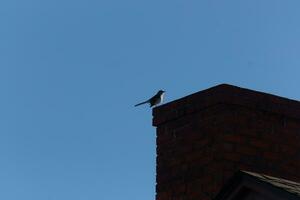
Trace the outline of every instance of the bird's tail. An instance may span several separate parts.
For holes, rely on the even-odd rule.
[[[145,104],[149,102],[149,100],[142,102],[135,105],[135,107],[140,105]]]

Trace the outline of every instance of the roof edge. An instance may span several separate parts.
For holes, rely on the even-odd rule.
[[[266,188],[272,188],[272,195],[279,196],[283,195],[283,192],[286,197],[290,197],[287,199],[299,200],[300,198],[297,194],[288,191],[267,181],[260,178],[260,176],[267,177],[275,179],[279,179],[286,182],[291,183],[289,182],[296,183],[285,179],[282,179],[270,176],[264,174],[260,174],[252,172],[247,171],[239,170],[227,181],[223,187],[215,197],[214,200],[217,200],[232,199],[228,197],[237,193],[233,192],[237,190],[242,187],[238,187],[240,186],[245,186],[249,189],[263,190],[263,188],[253,186],[255,185],[253,184],[258,184],[262,187]],[[299,183],[296,184],[299,185]]]

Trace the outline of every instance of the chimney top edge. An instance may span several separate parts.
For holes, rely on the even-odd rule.
[[[240,87],[224,83],[223,83],[195,93],[189,95],[157,107],[153,108],[153,125],[158,126],[163,123],[167,121],[181,117],[192,112],[198,111],[207,107],[212,106],[216,104],[231,104],[244,106],[249,107],[253,109],[262,110],[268,111],[300,119],[300,101],[295,100],[267,93]]]

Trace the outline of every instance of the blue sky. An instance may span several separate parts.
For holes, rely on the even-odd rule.
[[[80,200],[115,200],[120,199],[141,200],[153,200],[155,196],[155,128],[151,126],[152,114],[148,106],[134,108],[133,105],[153,95],[160,89],[167,90],[166,98],[167,102],[221,83],[228,83],[295,99],[299,99],[300,49],[300,0],[252,0],[245,1],[231,0],[227,1],[207,0],[168,0],[164,1],[122,0],[50,0],[1,0],[0,5],[0,187],[0,199],[13,200],[63,200],[67,199]]]

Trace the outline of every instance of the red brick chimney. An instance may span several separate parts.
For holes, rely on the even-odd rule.
[[[212,199],[218,192],[226,181],[239,169],[261,173],[300,182],[300,102],[264,93],[241,88],[229,85],[223,84],[188,96],[153,109],[153,125],[157,127],[157,153],[156,200],[205,200]]]

